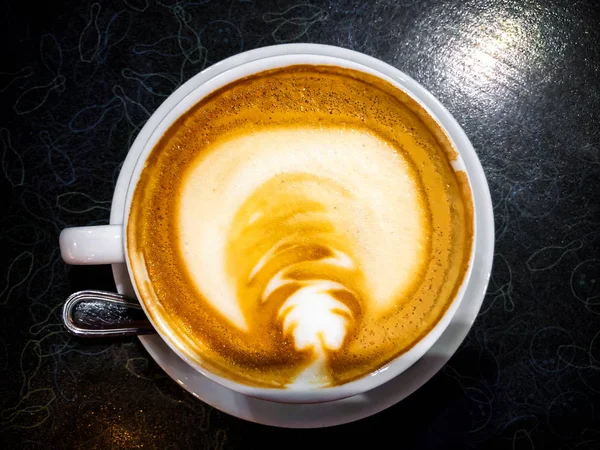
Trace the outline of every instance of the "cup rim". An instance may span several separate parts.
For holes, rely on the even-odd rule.
[[[140,131],[127,156],[136,158],[128,180],[124,201],[122,192],[115,191],[115,198],[119,195],[122,206],[124,236],[126,242],[126,231],[133,192],[148,155],[164,132],[177,118],[210,92],[239,78],[273,68],[301,64],[321,64],[329,60],[331,65],[355,68],[375,75],[393,84],[418,102],[445,132],[458,154],[455,169],[466,172],[472,194],[473,182],[463,159],[464,155],[477,159],[474,149],[456,121],[437,99],[415,81],[398,69],[372,57],[351,50],[316,44],[284,44],[254,50],[236,55],[218,63],[194,76],[170,95],[152,116]],[[264,388],[245,385],[212,373],[191,359],[156,325],[151,317],[147,314],[160,336],[175,353],[198,372],[223,386],[246,395],[277,402],[296,403],[314,403],[342,399],[370,390],[388,381],[407,369],[429,350],[447,327],[463,299],[472,271],[475,252],[477,229],[476,210],[473,212],[473,242],[467,272],[456,295],[435,326],[408,350],[374,372],[342,385],[324,388],[294,389]],[[125,245],[127,270],[133,287],[143,309],[148,313],[133,277],[127,245]],[[441,120],[425,101],[435,105],[445,120]],[[415,94],[410,85],[417,87],[420,95]],[[284,48],[292,51],[283,53]],[[299,61],[290,63],[284,61]]]

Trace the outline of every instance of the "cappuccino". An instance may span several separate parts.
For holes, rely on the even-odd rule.
[[[473,233],[472,199],[465,174],[452,168],[455,151],[440,126],[407,94],[380,78],[357,71],[330,66],[293,66],[260,73],[227,85],[202,100],[171,126],[150,154],[134,194],[127,229],[129,263],[141,297],[154,323],[186,357],[220,376],[251,386],[283,388],[336,386],[372,373],[409,349],[434,327],[455,297],[469,265]]]

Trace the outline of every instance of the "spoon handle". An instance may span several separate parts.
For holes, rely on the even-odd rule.
[[[104,291],[86,290],[77,292],[68,297],[63,308],[63,323],[69,332],[80,337],[111,337],[147,334],[156,333],[140,305],[137,301],[122,295]]]

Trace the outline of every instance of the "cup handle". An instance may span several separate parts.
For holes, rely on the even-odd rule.
[[[107,225],[65,228],[60,234],[59,240],[61,255],[63,259],[67,264],[78,265],[96,265],[118,263],[125,263],[123,225],[118,225]]]

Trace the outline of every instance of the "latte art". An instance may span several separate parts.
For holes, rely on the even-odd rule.
[[[392,307],[419,269],[419,261],[423,260],[427,230],[418,190],[409,165],[385,142],[365,131],[330,128],[291,127],[284,129],[273,129],[228,139],[212,147],[188,173],[184,180],[179,213],[182,256],[196,287],[217,310],[242,332],[272,332],[261,337],[276,349],[281,338],[290,339],[294,349],[308,354],[323,371],[309,370],[315,380],[307,380],[300,376],[298,381],[329,385],[325,368],[329,353],[340,350],[364,318],[375,319]],[[205,220],[204,211],[212,211],[211,220]]]
[[[433,120],[404,93],[375,77],[345,69],[323,66],[299,66],[262,73],[229,85],[206,98],[174,124],[150,155],[135,193],[127,230],[130,265],[148,312],[159,330],[170,338],[187,357],[215,373],[245,384],[282,388],[323,387],[341,384],[373,372],[412,346],[437,323],[456,294],[465,273],[471,251],[472,211],[466,179],[451,168],[453,150]]]

